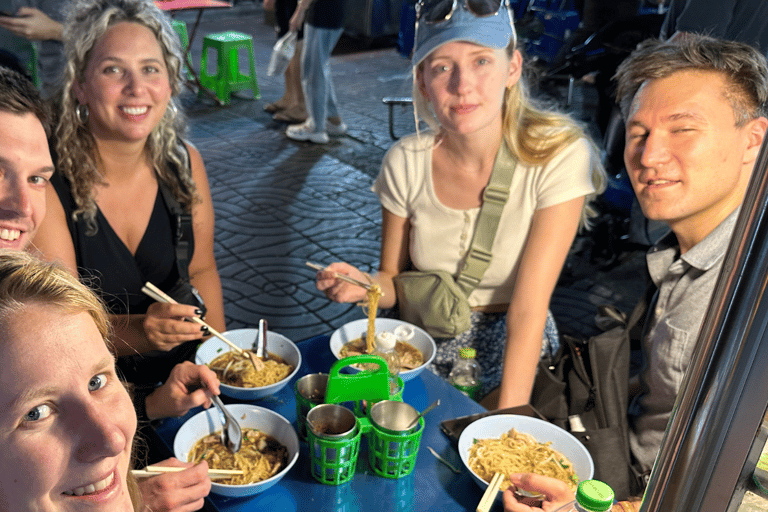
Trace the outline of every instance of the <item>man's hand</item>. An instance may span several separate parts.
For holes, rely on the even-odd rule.
[[[29,7],[21,7],[15,16],[11,17],[0,16],[0,26],[19,36],[23,37],[29,40],[62,40],[62,24],[54,20],[38,9]]]
[[[155,465],[163,466],[186,467],[186,470],[173,473],[165,473],[138,481],[138,485],[143,501],[142,512],[190,512],[200,510],[204,505],[204,498],[210,493],[211,481],[208,475],[208,464],[204,461],[196,465],[189,463],[183,463],[174,458],[172,458]]]
[[[174,367],[165,383],[153,391],[146,399],[146,408],[148,419],[157,419],[167,417],[176,417],[183,416],[191,409],[201,405],[206,408],[211,406],[211,396],[220,394],[219,381],[214,372],[204,365],[196,365],[186,360]]]

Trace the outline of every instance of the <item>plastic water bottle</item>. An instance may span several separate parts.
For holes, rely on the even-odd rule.
[[[386,362],[389,374],[390,392],[390,396],[396,395],[399,391],[399,384],[398,379],[401,366],[400,358],[395,350],[397,338],[392,332],[381,332],[376,334],[376,348],[374,354],[378,355],[384,358]]]
[[[475,359],[476,355],[476,350],[471,347],[462,347],[459,351],[459,359],[454,365],[449,375],[449,380],[452,385],[474,400],[478,400],[481,392],[480,371],[479,365]]]
[[[604,512],[610,510],[614,501],[614,493],[610,486],[598,480],[586,480],[581,482],[578,486],[576,494],[576,499],[572,502],[557,509],[555,512]]]

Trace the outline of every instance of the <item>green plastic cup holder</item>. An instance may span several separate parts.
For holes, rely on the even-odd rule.
[[[370,430],[367,434],[369,465],[377,475],[387,478],[396,479],[409,475],[415,467],[421,438],[424,428],[424,418],[420,418],[417,427],[397,433],[391,433],[370,424]]]
[[[360,442],[363,431],[358,418],[356,421],[355,434],[351,437],[334,440],[317,436],[311,429],[307,429],[307,440],[309,445],[311,474],[319,482],[328,485],[339,485],[350,481],[354,475],[359,453]]]
[[[388,400],[390,396],[388,372],[385,361],[382,357],[370,354],[364,354],[341,359],[335,362],[330,369],[326,391],[326,403],[334,403],[363,400],[372,401]],[[349,365],[372,363],[380,365],[375,371],[366,370],[353,374],[343,374],[339,371]]]

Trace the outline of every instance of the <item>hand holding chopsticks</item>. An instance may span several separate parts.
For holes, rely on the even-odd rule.
[[[132,470],[131,473],[134,477],[141,478],[156,476],[160,474],[167,473],[180,472],[190,468],[183,467],[163,466],[152,465],[140,470]],[[212,468],[208,470],[208,476],[212,479],[220,479],[243,474],[243,470],[236,470],[216,469]]]
[[[264,368],[264,363],[259,359],[252,352],[241,348],[229,340],[199,317],[191,317],[190,320],[204,326],[215,336],[223,341],[238,353],[250,359],[257,372]],[[157,301],[162,303],[179,304],[174,299],[166,294],[156,286],[148,281],[142,289],[142,292]]]
[[[359,286],[367,290],[371,289],[371,283],[365,283],[349,276],[338,272],[333,272],[334,276],[339,279],[346,282]],[[318,271],[327,271],[326,267],[320,265],[312,262],[307,261],[306,265],[311,268]]]
[[[501,484],[504,479],[504,473],[496,472],[481,499],[476,509],[477,512],[488,512],[493,504],[498,493]]]

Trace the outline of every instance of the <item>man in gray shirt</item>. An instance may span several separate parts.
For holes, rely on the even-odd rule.
[[[768,95],[768,68],[765,58],[758,50],[745,44],[691,34],[677,40],[664,42],[654,40],[641,44],[619,68],[617,97],[626,121],[625,163],[635,192],[646,217],[666,223],[672,232],[653,246],[647,255],[648,271],[658,290],[651,305],[644,327],[642,345],[643,363],[636,395],[630,406],[630,444],[633,455],[647,472],[653,465],[700,330],[768,123],[764,110]]]

